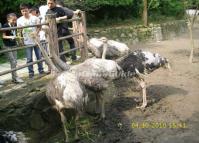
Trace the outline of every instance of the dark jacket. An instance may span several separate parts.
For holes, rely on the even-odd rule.
[[[16,39],[3,39],[3,41],[4,45],[9,47],[10,46],[16,46],[17,42],[16,44]],[[6,35],[7,36],[16,36],[16,30],[8,30],[4,32]],[[11,26],[7,23],[6,22],[3,26],[3,28],[6,28]],[[11,27],[15,27],[17,25],[14,25]]]
[[[73,14],[73,11],[65,7],[55,7],[53,8],[48,10],[47,13],[48,14],[56,14],[56,18],[60,17],[67,16],[68,19],[72,18]],[[68,29],[68,25],[65,21],[64,23],[58,23],[57,26],[58,33],[58,37],[65,36],[66,34],[66,32],[67,34],[69,30]]]

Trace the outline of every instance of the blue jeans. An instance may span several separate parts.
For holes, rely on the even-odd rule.
[[[33,62],[33,48],[37,59],[38,60],[42,59],[41,58],[41,53],[40,49],[36,46],[34,46],[32,47],[26,48],[26,51],[27,63],[29,63]],[[34,72],[33,65],[29,65],[31,66],[28,66],[29,74],[29,76],[33,76],[34,74]],[[43,71],[43,64],[44,63],[40,62],[36,65],[38,65],[38,69],[39,73],[42,73]]]

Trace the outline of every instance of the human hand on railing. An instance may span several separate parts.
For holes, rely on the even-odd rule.
[[[61,22],[59,21],[61,20],[59,16],[57,19],[56,17],[56,22]]]
[[[60,22],[62,20],[67,19],[67,16],[64,16],[56,18],[56,22]]]
[[[28,34],[30,35],[29,36],[34,40],[38,40],[39,37],[37,32],[32,32]]]
[[[14,40],[15,38],[16,40],[16,36],[10,36],[10,39]]]
[[[18,36],[14,37],[17,39],[24,39],[24,37]]]

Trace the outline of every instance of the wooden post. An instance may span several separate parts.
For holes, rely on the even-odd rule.
[[[82,26],[83,38],[83,46],[81,56],[83,61],[87,59],[88,55],[87,42],[87,36],[86,21],[86,16],[84,11],[82,11],[81,14],[82,21],[80,22],[82,22]]]
[[[52,59],[54,64],[60,71],[67,70],[69,69],[69,65],[68,65],[62,61],[59,57],[59,50],[58,37],[57,30],[56,15],[54,14],[47,14],[46,17],[49,27],[46,31],[47,32],[46,36],[47,34],[47,40],[49,44],[49,48],[51,56],[53,57]]]
[[[73,34],[76,34],[81,32],[80,23],[80,21],[78,20],[74,20],[72,23]],[[80,36],[74,36],[73,38],[75,42],[75,47],[78,48],[76,47],[80,48],[81,47],[80,42],[81,44],[81,39],[82,35],[78,35]],[[79,18],[79,15],[78,14],[74,14],[73,18]]]
[[[147,0],[143,0],[143,6],[144,4],[143,13],[143,18],[144,26],[148,26],[148,10],[147,6],[148,8]]]

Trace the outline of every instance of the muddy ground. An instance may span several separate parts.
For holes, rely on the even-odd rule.
[[[77,142],[82,143],[92,142],[99,143],[186,143],[199,143],[199,73],[199,40],[199,28],[195,27],[194,31],[195,43],[196,47],[194,56],[194,60],[192,64],[188,62],[190,50],[190,41],[187,33],[177,38],[167,41],[144,43],[130,46],[132,50],[135,49],[146,49],[153,52],[157,52],[168,58],[171,64],[172,70],[159,69],[146,76],[147,86],[147,93],[148,105],[145,110],[140,110],[135,107],[141,103],[141,97],[139,91],[135,91],[135,87],[131,81],[119,80],[114,83],[115,89],[113,93],[114,99],[107,103],[106,108],[106,120],[104,122],[92,122],[83,133],[83,138]],[[55,143],[63,142],[58,140],[63,137],[62,130],[60,129],[58,135],[49,139],[45,142]],[[2,99],[8,95],[5,94],[1,97],[2,103],[6,103]],[[36,142],[44,142],[40,137]],[[12,97],[18,95],[15,93],[17,95],[9,95]],[[27,91],[33,91],[32,88]]]
[[[198,40],[199,36],[199,29],[195,28],[194,32],[195,44],[196,46],[193,63],[191,65],[188,61],[190,52],[190,41],[187,33],[177,38],[171,40],[158,42],[159,43],[146,43],[130,47],[133,49],[146,49],[153,52],[157,52],[168,58],[171,64],[172,72],[164,69],[159,69],[146,76],[147,86],[147,98],[149,102],[147,108],[143,111],[135,108],[139,102],[135,102],[137,98],[141,97],[138,92],[135,92],[130,82],[118,81],[116,82],[117,90],[117,97],[107,105],[108,107],[106,112],[107,116],[105,124],[98,124],[97,129],[103,133],[99,139],[94,142],[102,143],[164,143],[199,143],[199,68],[199,44]]]

